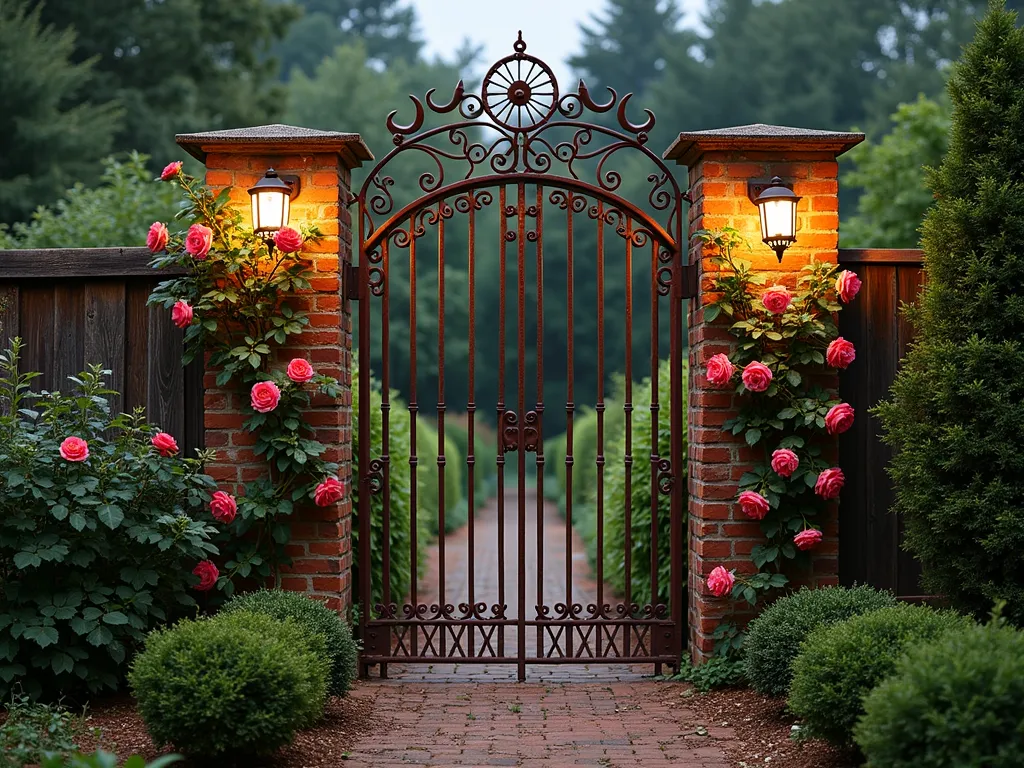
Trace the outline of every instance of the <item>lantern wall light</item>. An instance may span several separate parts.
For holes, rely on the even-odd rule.
[[[290,175],[281,176],[273,168],[269,168],[258,182],[248,190],[251,200],[253,233],[264,239],[273,251],[273,237],[281,228],[288,225],[289,221],[291,202],[298,197],[301,185],[298,176]]]
[[[748,197],[758,207],[763,242],[774,250],[780,263],[786,249],[796,241],[797,217],[797,204],[801,198],[793,192],[791,186],[775,175],[770,181],[748,181]]]

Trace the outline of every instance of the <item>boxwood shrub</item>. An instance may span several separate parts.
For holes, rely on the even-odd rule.
[[[893,672],[903,653],[914,645],[934,639],[952,630],[965,629],[971,625],[970,619],[951,611],[936,611],[921,605],[899,604],[879,609],[832,625],[821,626],[808,636],[792,666],[793,676],[789,698],[789,708],[802,719],[809,735],[824,738],[837,745],[845,746],[852,743],[853,728],[863,712],[863,701],[867,694]]]
[[[801,643],[814,630],[882,607],[895,605],[897,601],[891,594],[865,586],[852,588],[832,587],[817,589],[805,588],[775,601],[748,625],[744,649],[746,675],[752,687],[759,693],[771,696],[784,696],[788,693],[792,676],[792,664],[799,652]]]
[[[185,753],[206,758],[265,755],[290,742],[297,729],[310,725],[323,715],[329,668],[323,636],[308,632],[292,619],[283,622],[266,615],[240,610],[197,621],[186,620],[169,629],[157,630],[147,638],[144,650],[135,658],[129,677],[139,712],[157,746],[172,745]]]
[[[895,674],[875,688],[864,701],[864,716],[855,730],[855,739],[873,768],[1007,768],[1020,766],[1024,750],[1024,634],[1007,627],[987,625],[949,633],[932,642],[911,649],[898,666]]]
[[[209,541],[216,528],[206,506],[216,483],[203,473],[201,460],[161,455],[150,443],[157,430],[140,414],[111,416],[108,400],[114,393],[103,384],[108,372],[96,366],[60,385],[62,391],[33,396],[28,384],[37,374],[18,371],[19,340],[0,356],[0,697],[8,698],[15,683],[34,697],[116,688],[123,680],[123,666],[150,629],[194,607],[198,578],[191,573],[199,562],[213,558],[218,549]],[[71,436],[85,441],[88,452],[61,454],[61,445]]]
[[[439,534],[439,513],[438,452],[438,434],[436,430],[436,419],[417,417],[417,514],[433,538]],[[457,444],[447,433],[447,426],[444,444],[445,463],[444,480],[445,502],[445,533],[451,533],[466,523],[468,518],[464,484],[464,457]]]
[[[336,613],[318,600],[299,593],[280,590],[261,590],[234,597],[223,606],[222,612],[246,611],[263,614],[279,620],[292,619],[308,632],[320,635],[324,641],[325,656],[330,666],[328,681],[328,694],[342,696],[349,690],[356,673],[358,650],[349,625]]]

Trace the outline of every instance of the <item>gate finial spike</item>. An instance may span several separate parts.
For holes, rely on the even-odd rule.
[[[513,46],[516,53],[524,53],[527,47],[525,42],[523,38],[522,30],[519,30],[517,39]]]

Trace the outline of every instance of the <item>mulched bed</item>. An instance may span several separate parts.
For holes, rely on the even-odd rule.
[[[694,691],[684,699],[686,707],[695,711],[699,718],[711,726],[731,728],[737,736],[733,739],[723,739],[718,742],[735,765],[745,768],[768,765],[790,768],[854,768],[859,764],[854,755],[840,750],[820,740],[796,741],[790,738],[791,728],[797,719],[786,713],[784,700],[765,697],[749,689],[728,689],[701,694]]]
[[[272,757],[260,760],[245,759],[245,768],[319,768],[338,765],[347,755],[348,750],[359,738],[379,729],[379,717],[374,716],[371,699],[351,695],[344,698],[332,698],[326,706],[324,719],[313,728],[298,732],[293,743],[283,748]],[[85,752],[100,747],[116,753],[121,760],[138,753],[150,760],[175,750],[156,748],[150,738],[130,696],[122,695],[92,702],[88,709],[87,727],[100,728],[101,734],[99,741],[88,738],[79,738],[79,745]],[[204,764],[191,761],[182,761],[174,765],[187,768]]]

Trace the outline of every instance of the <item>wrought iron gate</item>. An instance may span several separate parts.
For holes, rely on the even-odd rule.
[[[360,259],[354,274],[358,304],[358,455],[359,595],[363,670],[396,662],[517,664],[521,680],[529,663],[678,663],[685,638],[685,557],[683,415],[683,202],[688,199],[660,158],[645,146],[655,115],[636,125],[625,115],[631,95],[595,100],[581,80],[576,92],[561,94],[552,69],[527,52],[520,32],[513,53],[491,66],[478,93],[468,93],[461,80],[447,103],[435,102],[433,88],[421,99],[411,96],[416,112],[410,124],[399,124],[393,111],[386,121],[396,147],[371,170],[358,196]],[[437,471],[440,530],[444,531],[446,380],[453,381],[445,360],[446,248],[446,231],[462,216],[469,228],[464,251],[468,277],[468,357],[458,376],[467,376],[468,492],[471,511],[474,500],[475,436],[493,406],[497,428],[497,562],[481,562],[473,556],[480,544],[470,511],[467,549],[468,588],[457,595],[446,582],[444,536],[440,537],[436,592],[425,603],[417,585],[417,514],[417,472]],[[574,318],[596,312],[597,382],[597,599],[585,605],[574,601],[572,510],[574,402]],[[560,258],[564,253],[566,373],[564,455],[544,457],[545,221],[558,223]],[[606,378],[624,370],[625,468],[625,595],[607,595],[602,579]],[[393,484],[392,387],[403,392],[411,418],[408,493],[412,496],[409,522],[411,583],[408,596],[392,591],[393,554],[390,550]],[[565,462],[566,486],[564,593],[545,595],[543,494],[527,488],[528,454],[542,485],[545,460]],[[631,602],[631,471],[637,461],[651,461],[651,605]],[[670,455],[658,455],[656,438],[651,456],[632,456],[633,407],[646,408],[656,437],[665,393],[658,391],[659,342],[667,319],[670,366]],[[496,344],[479,351],[478,262],[487,255],[497,256],[500,283]],[[623,360],[606,361],[605,295],[612,287],[625,293]],[[633,365],[634,287],[650,294],[650,367]],[[659,602],[658,494],[671,496],[669,600]],[[438,440],[436,467],[423,467],[417,455],[416,414],[436,408]],[[419,317],[417,271],[425,263],[416,246],[437,256],[436,286],[429,284],[437,318]],[[436,403],[419,401],[417,359],[423,335],[430,338],[431,365],[436,367]],[[634,157],[649,165],[636,178],[648,180],[639,205],[624,198],[620,188],[626,175],[611,165]],[[574,284],[579,269],[596,270],[596,306],[574,307]],[[497,402],[477,403],[477,380],[484,366],[497,366]],[[649,403],[632,403],[632,378],[650,372],[653,384]],[[396,178],[418,179],[416,198],[405,203],[396,199]],[[596,228],[596,248],[574,253],[581,226]],[[397,339],[410,375],[396,382],[391,362]],[[375,495],[383,531],[379,541],[371,540],[371,498]],[[371,366],[384,391],[379,416],[371,403]],[[527,602],[527,559],[538,562],[533,605]],[[427,128],[427,118],[455,112],[463,119]],[[378,561],[380,600],[371,600],[371,571]],[[483,570],[497,588],[484,596],[476,581]],[[606,266],[612,237],[625,262]],[[408,314],[395,323],[392,298],[408,304]],[[371,446],[372,419],[380,421],[380,446]],[[534,354],[535,383],[526,381],[528,353]],[[515,563],[516,585],[505,584],[508,563]],[[426,163],[426,169],[406,170],[409,157]],[[505,528],[514,521],[517,541],[506,542]],[[528,541],[527,523],[536,519],[536,541]],[[644,269],[643,285],[633,286],[636,268]],[[536,271],[536,287],[527,280],[528,270]],[[584,114],[608,116],[584,123]]]

